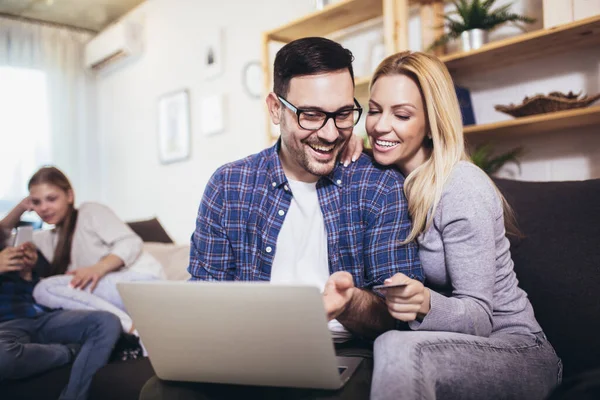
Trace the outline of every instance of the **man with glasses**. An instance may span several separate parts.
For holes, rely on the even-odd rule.
[[[262,398],[311,398],[318,395],[328,398],[369,398],[372,364],[369,340],[396,326],[382,299],[369,288],[400,272],[417,279],[423,279],[415,243],[401,244],[411,230],[406,201],[403,195],[403,178],[395,169],[378,169],[367,155],[361,155],[348,168],[339,164],[340,157],[363,110],[355,99],[351,52],[331,40],[313,37],[296,40],[283,47],[276,55],[274,66],[274,89],[266,99],[272,122],[280,127],[281,137],[274,146],[259,153],[219,168],[209,181],[199,208],[196,229],[192,237],[189,271],[193,280],[216,281],[236,280],[315,285],[323,291],[324,306],[339,355],[364,355],[366,360],[342,390],[326,395],[319,391],[269,388],[261,389],[222,385],[221,398],[253,397]],[[201,384],[180,386],[162,383],[154,377],[144,388],[141,399],[168,398],[200,398],[197,391],[204,391],[205,398],[210,398]]]

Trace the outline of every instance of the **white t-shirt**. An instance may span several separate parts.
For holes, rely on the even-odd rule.
[[[288,179],[288,183],[293,194],[288,211],[277,239],[276,251],[271,271],[271,283],[278,284],[295,284],[316,286],[322,293],[329,276],[327,233],[322,212],[320,206],[316,187],[316,183],[307,183]],[[336,320],[331,320],[328,325],[335,341],[341,341],[349,339],[352,335]]]

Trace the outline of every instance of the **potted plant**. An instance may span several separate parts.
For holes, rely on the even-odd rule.
[[[505,23],[512,22],[534,23],[535,19],[520,15],[510,12],[511,3],[491,10],[496,0],[452,0],[456,10],[443,16],[446,21],[445,27],[449,30],[431,45],[430,49],[445,45],[451,40],[461,37],[463,51],[469,51],[480,47],[487,42],[487,33]],[[459,18],[455,19],[451,17],[454,14],[458,14]]]
[[[496,173],[501,167],[507,163],[512,162],[520,166],[519,158],[523,153],[523,148],[519,147],[502,154],[496,156],[492,155],[492,146],[489,144],[484,144],[475,148],[471,155],[471,159],[475,165],[476,165],[489,175]]]

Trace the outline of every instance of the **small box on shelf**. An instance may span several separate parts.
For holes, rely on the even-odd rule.
[[[543,12],[544,28],[548,29],[553,27],[575,21],[600,15],[600,0],[543,0]]]
[[[600,14],[600,0],[572,0],[573,4],[573,19],[578,20],[595,16]]]
[[[543,0],[543,25],[545,29],[572,22],[573,20],[573,4],[572,0]]]

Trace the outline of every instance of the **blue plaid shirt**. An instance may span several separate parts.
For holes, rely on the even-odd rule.
[[[192,236],[189,271],[192,280],[218,281],[225,280],[256,281],[269,281],[277,243],[277,238],[290,205],[292,194],[280,162],[278,144],[259,153],[223,166],[214,173],[207,185],[199,209],[195,231]],[[424,280],[415,241],[405,245],[399,244],[407,237],[411,227],[405,198],[403,192],[403,176],[394,169],[378,169],[367,155],[363,155],[348,167],[337,165],[329,176],[321,178],[317,183],[317,191],[327,233],[329,272],[346,271],[352,274],[356,287],[365,288],[381,283],[399,271],[415,279]]]
[[[35,301],[32,295],[33,289],[38,280],[36,276],[32,281],[27,281],[21,278],[18,272],[10,272],[8,273],[0,274],[0,323],[14,319],[25,318],[31,318],[36,317],[44,313],[47,309],[35,303]]]

